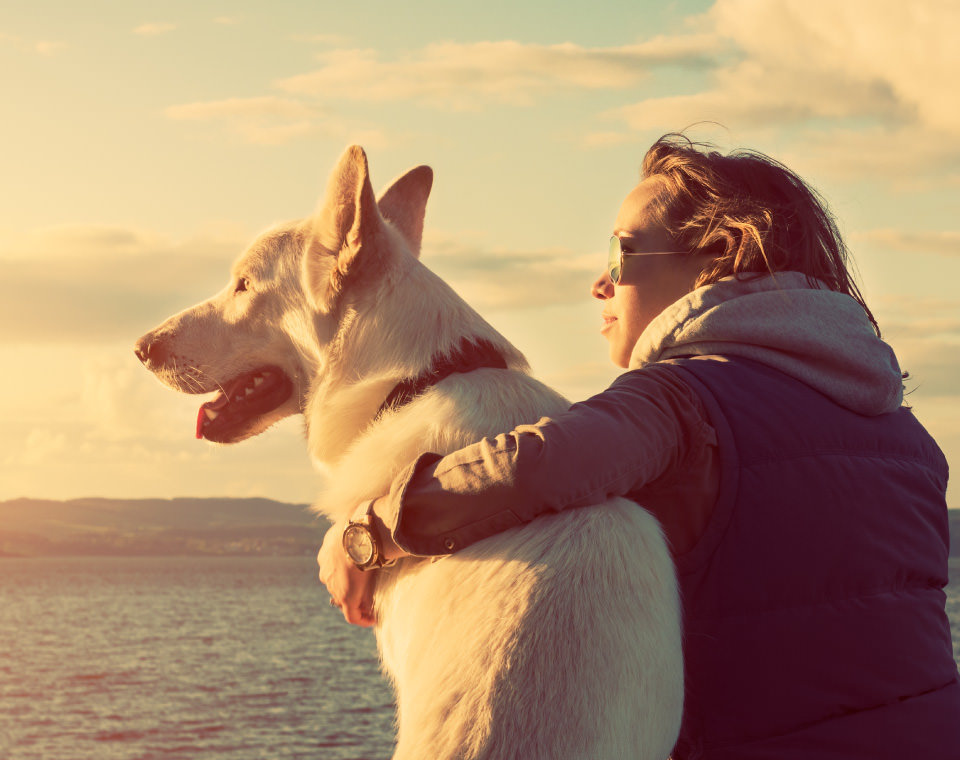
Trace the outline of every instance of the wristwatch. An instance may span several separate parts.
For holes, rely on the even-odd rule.
[[[381,544],[373,523],[372,512],[373,500],[362,505],[348,522],[342,536],[343,547],[346,554],[353,563],[361,570],[375,569],[391,563],[385,561]]]

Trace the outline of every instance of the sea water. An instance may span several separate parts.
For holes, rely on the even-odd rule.
[[[320,587],[314,558],[189,558],[0,559],[0,758],[49,760],[177,758],[182,760],[280,758],[389,758],[394,745],[392,693],[380,675],[372,631],[348,626]]]
[[[380,674],[372,632],[347,625],[319,586],[314,558],[89,558],[0,560],[0,757],[4,760],[150,760],[157,757],[178,760],[238,760],[300,758],[331,760],[390,758],[394,744],[392,693]],[[960,638],[960,559],[952,559],[948,607],[957,655]]]

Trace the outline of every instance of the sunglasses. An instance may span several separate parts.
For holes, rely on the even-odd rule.
[[[607,270],[608,275],[614,285],[620,284],[623,271],[624,256],[675,255],[682,252],[674,251],[642,252],[624,252],[620,238],[615,235],[610,238],[608,251]]]

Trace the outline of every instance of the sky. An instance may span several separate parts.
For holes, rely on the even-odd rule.
[[[512,0],[335,3],[292,1],[4,0],[0,20],[0,389],[0,498],[259,496],[294,502],[311,502],[324,478],[308,463],[300,419],[287,420],[256,439],[226,448],[193,439],[198,399],[162,387],[134,358],[133,342],[166,317],[222,289],[231,262],[257,233],[276,222],[311,214],[335,162],[350,143],[365,147],[377,189],[413,165],[430,164],[435,172],[422,257],[527,355],[536,374],[575,401],[600,391],[614,378],[589,285],[600,271],[617,208],[636,182],[644,150],[664,132],[683,130],[724,150],[743,147],[764,151],[793,168],[826,197],[854,254],[864,295],[907,372],[910,404],[953,463],[960,462],[960,61],[960,5],[954,0],[706,0],[693,2]],[[960,508],[960,492],[954,485],[947,502]]]

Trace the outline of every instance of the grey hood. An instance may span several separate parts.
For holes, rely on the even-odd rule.
[[[796,272],[784,272],[742,281],[730,277],[697,289],[664,310],[643,332],[632,352],[629,368],[637,368],[660,360],[692,355],[742,356],[776,368],[817,389],[841,405],[860,414],[873,415],[894,411],[902,404],[902,373],[892,348],[878,337],[862,308],[852,297],[826,289],[825,285]]]

